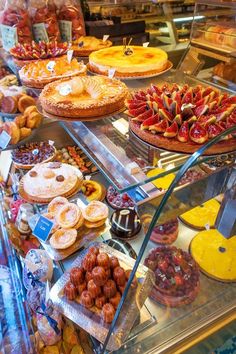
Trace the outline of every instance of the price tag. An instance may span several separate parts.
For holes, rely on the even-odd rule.
[[[8,145],[11,139],[11,137],[7,132],[3,131],[0,135],[0,147],[1,149],[5,149]]]
[[[66,96],[72,92],[72,89],[70,85],[68,84],[63,84],[65,85],[61,85],[59,89],[59,92],[61,96]]]
[[[8,51],[18,43],[17,30],[17,28],[8,26],[1,24],[0,27],[1,28],[2,42],[3,48],[7,51]]]
[[[44,23],[38,23],[33,25],[33,31],[34,37],[36,41],[37,42],[42,41],[49,42],[49,40],[48,35],[46,30],[45,25]]]
[[[54,146],[54,144],[55,142],[51,140],[48,141],[49,145]]]
[[[59,21],[59,25],[61,36],[62,42],[72,42],[72,23],[71,21],[61,20]]]
[[[85,180],[90,180],[91,179],[91,175],[87,175],[86,177],[85,175]]]
[[[148,47],[149,46],[149,42],[145,42],[144,44],[143,42],[143,47]]]
[[[115,68],[110,68],[108,71],[108,76],[109,78],[113,78],[116,70]]]
[[[207,230],[210,230],[210,224],[208,222],[205,226],[206,231]]]
[[[73,50],[68,50],[67,53],[67,59],[69,64],[70,64],[73,56]]]
[[[48,71],[53,72],[54,71],[55,63],[56,65],[55,61],[49,61],[47,65],[48,66],[46,66]]]
[[[103,35],[103,42],[106,42],[108,40],[109,36],[110,35]]]
[[[33,235],[37,237],[39,239],[44,242],[47,240],[54,225],[52,221],[41,215],[39,218],[33,231]]]

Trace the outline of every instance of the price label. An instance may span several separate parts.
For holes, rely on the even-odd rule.
[[[61,85],[59,89],[59,92],[61,96],[66,96],[72,92],[72,89],[70,85],[68,84],[63,84],[65,85]]]
[[[113,78],[115,74],[116,69],[114,68],[110,68],[108,71],[108,76],[109,78]]]
[[[68,50],[67,53],[67,59],[69,64],[70,64],[73,56],[73,50]]]
[[[0,27],[1,28],[2,42],[3,48],[7,51],[8,51],[18,43],[17,30],[17,28],[8,26],[1,24]]]
[[[143,42],[143,47],[148,47],[149,46],[149,42],[145,42],[144,44]]]
[[[33,235],[37,237],[39,239],[44,242],[46,242],[49,236],[54,224],[52,221],[41,215],[39,218],[33,231]]]
[[[0,147],[1,149],[5,149],[8,145],[11,139],[11,137],[7,132],[3,131],[0,135]]]
[[[61,36],[62,42],[72,42],[72,23],[71,21],[61,20],[59,21],[59,25]]]
[[[106,42],[108,40],[109,36],[110,35],[103,35],[103,42]]]
[[[54,144],[55,142],[51,140],[48,141],[49,145],[54,146]]]
[[[48,35],[46,30],[45,25],[44,23],[38,23],[33,25],[33,31],[34,37],[36,41],[37,42],[42,41],[49,42],[49,40]]]
[[[56,65],[55,61],[49,61],[47,65],[48,66],[46,66],[48,71],[53,72],[54,71],[55,63]]]
[[[208,222],[205,226],[206,231],[207,230],[210,230],[210,224]]]

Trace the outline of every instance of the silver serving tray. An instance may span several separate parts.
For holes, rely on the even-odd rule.
[[[114,331],[109,340],[107,347],[108,350],[114,351],[119,349],[128,336],[143,305],[151,290],[154,283],[154,273],[144,265],[140,264],[137,271],[136,275],[139,281],[137,289],[130,289],[115,327]],[[108,333],[110,324],[104,323],[99,313],[101,311],[94,307],[90,310],[84,307],[76,301],[70,301],[64,296],[63,291],[64,287],[69,280],[70,276],[69,270],[63,274],[63,275],[52,288],[50,292],[50,297],[61,313],[74,322],[103,344]],[[135,260],[103,243],[96,242],[92,244],[96,246],[103,252],[105,252],[111,256],[113,255],[117,257],[121,265],[125,269],[132,269],[134,265]],[[84,257],[88,250],[84,249],[79,255],[73,263],[71,267],[80,266]]]

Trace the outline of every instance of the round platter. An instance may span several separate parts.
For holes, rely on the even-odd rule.
[[[163,74],[169,71],[173,67],[173,63],[172,62],[168,60],[167,63],[167,67],[165,70],[156,72],[153,71],[152,73],[144,75],[136,75],[124,76],[117,74],[119,75],[114,74],[114,78],[116,78],[122,80],[128,80],[145,79],[155,77]],[[94,71],[92,71],[88,62],[87,67],[87,72],[93,75],[96,75],[107,76],[107,75],[99,73],[97,73]]]
[[[13,163],[15,167],[15,168],[29,170],[35,166],[37,164],[30,164],[32,165],[28,164],[26,165],[14,162],[14,161],[13,159]],[[56,149],[57,148],[53,147],[54,148],[54,152],[52,156],[51,156],[45,160],[39,163],[45,163],[53,161],[56,155]]]
[[[60,121],[72,121],[70,122],[77,121],[94,121],[102,119],[109,118],[110,116],[118,114],[124,112],[125,108],[124,106],[122,109],[121,109],[108,114],[108,115],[99,116],[95,117],[90,117],[82,118],[80,117],[68,118],[60,116],[57,116],[53,114],[46,112],[38,102],[37,105],[37,111],[45,117],[51,119],[56,119]]]
[[[181,142],[174,138],[170,139],[158,134],[153,134],[150,132],[145,130],[141,130],[138,124],[129,119],[129,127],[134,136],[144,143],[154,148],[158,148],[158,149],[176,152],[184,154],[191,154],[195,152],[201,148],[205,144],[196,144],[193,142],[189,142],[185,143]],[[206,150],[203,155],[209,156],[221,154],[231,152],[235,150],[236,143],[236,139],[233,138],[228,140],[223,140],[215,144]]]

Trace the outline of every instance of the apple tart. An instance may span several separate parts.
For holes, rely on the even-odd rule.
[[[128,95],[128,89],[125,84],[115,79],[110,79],[106,77],[96,76],[98,77],[76,77],[69,79],[64,79],[48,84],[42,91],[39,97],[43,110],[51,114],[58,116],[70,118],[94,118],[110,114],[116,112],[124,107],[124,102]]]
[[[48,163],[38,164],[33,168],[23,177],[22,182],[24,192],[31,198],[36,201],[42,202],[51,201],[54,197],[61,196],[65,196],[69,194],[74,190],[77,190],[81,186],[83,177],[81,172],[69,165],[55,162],[50,162]],[[49,208],[49,211],[53,209]]]
[[[86,67],[83,62],[79,62],[74,57],[69,64],[67,56],[63,56],[59,58],[40,60],[33,63],[30,63],[26,65],[19,71],[19,75],[21,80],[23,84],[29,87],[42,89],[46,84],[51,82],[62,78],[71,77],[78,75],[82,75],[86,74]]]

